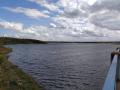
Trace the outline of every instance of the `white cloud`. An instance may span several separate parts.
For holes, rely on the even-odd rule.
[[[81,31],[82,30],[77,29],[79,30],[68,28],[65,27],[65,28],[52,27],[42,26],[41,25],[37,26],[33,26],[25,28],[23,24],[14,22],[2,21],[0,21],[0,28],[1,28],[17,31],[17,36],[27,38],[37,39],[42,40],[63,41],[81,41],[94,40],[98,40],[98,38],[102,38],[106,39],[104,38],[108,39],[107,38],[112,36],[110,35],[116,35],[116,33],[120,33],[120,32],[115,32],[113,33],[112,31],[106,30],[106,34],[105,33],[104,35],[104,31],[96,30],[97,31],[93,30],[85,29]],[[118,36],[120,35],[116,36],[114,37],[120,37]],[[16,36],[15,34],[14,37]],[[107,35],[107,37],[105,36],[106,35]],[[10,36],[9,34],[8,36]]]
[[[77,41],[98,40],[118,40],[116,39],[120,38],[119,33],[120,35],[120,6],[120,1],[116,0],[59,0],[56,2],[55,3],[51,2],[51,3],[46,0],[27,0],[36,3],[45,8],[45,10],[39,11],[35,9],[22,8],[20,7],[14,9],[12,8],[5,8],[13,12],[22,13],[32,18],[38,18],[45,17],[45,18],[49,17],[53,21],[49,23],[49,26],[40,26],[42,25],[27,27],[29,28],[24,28],[24,25],[20,25],[17,23],[13,23],[12,21],[13,26],[8,24],[8,25],[3,27],[3,21],[0,25],[0,27],[2,27],[8,29],[13,29],[18,31],[22,31],[23,34],[24,32],[24,37],[29,36],[27,37],[32,37],[39,38],[45,40],[73,40]],[[51,17],[49,16],[47,15],[53,14],[57,14],[54,12],[58,12],[57,15]],[[5,21],[4,24],[6,24]],[[11,23],[9,22],[8,22],[6,23]]]
[[[42,6],[51,11],[59,11],[60,10],[58,6],[52,3],[48,3],[47,0],[27,0],[33,2],[34,2]]]
[[[55,27],[57,27],[56,24],[52,23],[50,23],[50,26]]]
[[[3,8],[12,12],[19,13],[21,13],[31,18],[37,19],[40,18],[48,18],[49,17],[46,13],[45,15],[45,11],[43,12],[40,11],[36,9],[28,8],[19,7],[15,8],[5,7]]]
[[[0,27],[2,28],[14,30],[19,31],[23,30],[23,25],[20,23],[10,22],[4,21],[0,21]]]
[[[0,28],[1,28],[17,31],[15,32],[25,33],[37,35],[37,33],[28,28],[28,29],[23,27],[25,26],[21,23],[16,22],[12,22],[1,20],[0,21]]]
[[[112,10],[116,10],[120,11],[120,6],[119,8],[120,4],[120,1],[118,0],[100,0],[98,1],[93,5],[90,7],[91,11],[95,12],[98,11],[106,9]]]
[[[106,10],[96,13],[94,13],[89,19],[91,23],[95,24],[95,25],[100,27],[105,28],[112,30],[120,30],[120,26],[119,28],[120,24],[120,12],[116,11],[113,11]]]
[[[66,40],[82,40],[80,39],[87,40],[99,40],[100,37],[102,41],[103,40],[106,40],[113,36],[113,37],[117,39],[120,36],[116,34],[119,33],[120,33],[120,27],[119,29],[120,23],[120,7],[119,9],[120,2],[116,0],[76,0],[59,0],[58,2],[54,3],[50,3],[46,0],[30,0],[28,1],[34,2],[44,7],[50,11],[56,11],[54,12],[61,11],[61,12],[58,16],[52,17],[53,23],[49,23],[51,27],[45,26],[30,26],[32,27],[25,29],[28,31],[34,33],[36,33],[36,35],[43,37],[50,40],[65,40],[62,38],[66,38]],[[44,11],[44,13],[49,14],[52,12]],[[64,8],[61,10],[60,9],[60,8]]]

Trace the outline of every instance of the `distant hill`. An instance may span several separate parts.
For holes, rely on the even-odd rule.
[[[94,44],[99,43],[111,43],[120,44],[120,41],[47,41],[47,43],[96,43]]]
[[[6,44],[4,45],[9,44],[45,44],[47,42],[38,40],[30,39],[22,39],[18,38],[4,37],[0,37],[0,44],[3,44],[1,45]]]

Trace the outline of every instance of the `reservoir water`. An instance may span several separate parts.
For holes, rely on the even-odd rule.
[[[50,43],[48,44],[30,44],[24,45],[26,44],[11,45],[7,45],[7,47],[9,47],[13,49],[13,50],[14,51],[9,54],[10,55],[9,60],[20,68],[24,70],[25,72],[30,74],[37,82],[47,90],[101,90],[104,83],[104,81],[108,71],[110,63],[110,53],[115,50],[118,45],[112,44],[95,44],[75,43]]]

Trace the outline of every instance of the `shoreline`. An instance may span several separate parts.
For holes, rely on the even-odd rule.
[[[8,58],[7,54],[13,51],[12,50],[12,49],[4,47],[5,46],[0,46],[0,90],[44,90],[44,88],[38,85],[38,83],[28,74],[23,71],[15,65],[13,64],[9,61],[8,62]]]

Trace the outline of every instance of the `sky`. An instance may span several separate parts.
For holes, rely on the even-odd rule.
[[[0,0],[0,36],[3,37],[3,36],[8,37],[26,38],[42,40],[47,41],[98,41],[120,41],[120,0]]]

